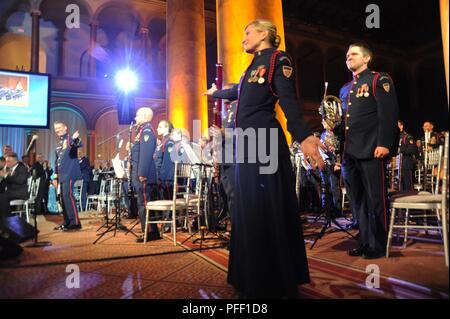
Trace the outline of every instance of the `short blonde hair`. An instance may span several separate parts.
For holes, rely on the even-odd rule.
[[[250,22],[245,28],[246,29],[250,26],[254,26],[256,30],[260,32],[267,31],[268,31],[269,37],[269,41],[272,46],[276,48],[278,48],[281,42],[281,38],[277,33],[277,29],[275,25],[271,21],[267,20],[258,19]]]

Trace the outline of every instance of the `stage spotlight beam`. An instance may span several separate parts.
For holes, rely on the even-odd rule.
[[[135,91],[137,88],[138,82],[137,75],[132,71],[128,68],[116,72],[115,79],[116,86],[118,89],[126,94],[130,92]]]

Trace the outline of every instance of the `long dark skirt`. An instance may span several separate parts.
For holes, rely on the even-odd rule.
[[[262,175],[259,171],[259,164],[244,163],[236,165],[235,176],[235,207],[232,211],[232,227],[228,278],[228,282],[248,298],[298,298],[298,284],[309,283],[309,272],[298,205],[295,192],[295,179],[286,145],[280,150],[278,158],[278,169],[276,173],[269,175]]]

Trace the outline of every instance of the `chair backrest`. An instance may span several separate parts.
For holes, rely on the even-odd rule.
[[[426,152],[425,156],[427,157],[426,164],[427,169],[432,169],[437,166],[438,166],[441,160],[442,156],[442,152],[441,145],[439,148],[435,148],[430,151]]]
[[[435,187],[433,191],[434,194],[438,194],[439,193],[439,189],[441,176],[441,172],[443,164],[444,146],[440,145],[439,148],[439,158],[437,166],[436,176]]]
[[[27,191],[29,195],[31,192],[33,182],[33,178],[32,177],[28,177],[27,180],[27,184],[28,189]]]
[[[74,196],[82,195],[81,194],[83,186],[83,180],[76,180],[73,187],[73,192]]]
[[[102,179],[100,183],[99,195],[101,196],[105,196],[106,188],[106,180],[104,179]]]
[[[33,179],[31,181],[29,188],[29,199],[34,199],[37,195],[39,188],[40,180],[40,176],[39,178]]]
[[[444,148],[443,165],[442,189],[441,193],[442,197],[441,208],[442,214],[446,214],[447,212],[447,195],[448,189],[447,191],[448,183],[448,163],[449,157],[448,159],[449,147],[449,132],[445,132],[445,144]]]
[[[186,195],[190,194],[190,187],[192,172],[192,165],[188,163],[175,162],[174,168],[175,172],[174,171],[173,195],[173,199],[175,202],[177,198],[186,198],[185,194]]]

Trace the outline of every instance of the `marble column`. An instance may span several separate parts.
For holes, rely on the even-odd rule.
[[[96,160],[95,153],[95,148],[96,142],[95,144],[96,136],[95,130],[87,130],[87,139],[86,152],[86,156],[89,160],[92,165],[93,165],[95,160]]]
[[[94,57],[93,56],[93,51],[95,48],[97,40],[97,36],[98,22],[93,20],[90,24],[90,39],[88,61],[88,76],[91,77],[95,77],[96,75],[96,62]]]
[[[36,2],[33,8],[33,5],[31,10],[32,24],[32,28],[31,47],[31,51],[30,72],[39,72],[39,53],[40,37],[39,33],[41,13],[39,9],[40,0],[36,5]]]
[[[145,71],[141,75],[142,78],[147,79],[149,78],[149,74],[151,69],[150,64],[148,57],[149,34],[149,29],[146,27],[140,27],[139,29],[140,43],[140,58],[143,68],[141,69]]]
[[[216,0],[217,35],[218,63],[223,63],[223,83],[226,84],[239,82],[240,77],[252,60],[252,55],[248,54],[244,52],[241,44],[244,33],[244,29],[247,24],[253,20],[258,19],[266,19],[271,21],[276,25],[278,33],[282,40],[279,49],[285,50],[284,31],[282,0],[248,0],[244,1],[234,0]],[[286,129],[286,121],[284,114],[278,105],[276,109],[277,116],[286,134],[287,139],[290,144],[292,138]]]
[[[208,120],[207,97],[201,95],[206,89],[206,58],[204,1],[195,0],[167,0],[167,13],[166,26],[167,42],[166,49],[167,99],[169,120],[173,123],[175,127],[187,129],[193,137],[193,120],[201,120],[201,127],[202,131],[208,127]]]
[[[440,4],[441,26],[441,31],[443,44],[444,58],[445,71],[447,88],[447,97],[449,102],[449,0],[440,0]]]
[[[65,69],[64,64],[65,55],[64,54],[65,40],[66,42],[65,35],[65,26],[63,25],[59,25],[58,28],[57,36],[58,46],[58,68],[57,66],[58,72],[58,76],[64,76],[65,71],[63,70]]]

